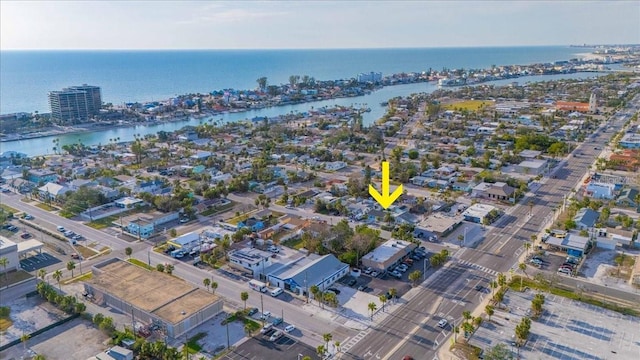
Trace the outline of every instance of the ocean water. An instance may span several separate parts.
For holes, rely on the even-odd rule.
[[[252,89],[257,86],[256,79],[266,75],[270,84],[287,83],[290,75],[308,75],[320,80],[351,78],[362,72],[376,71],[385,74],[447,68],[486,68],[492,65],[525,64],[570,59],[587,49],[553,46],[549,47],[444,48],[412,49],[295,50],[229,50],[193,51],[0,51],[0,113],[27,112],[48,112],[47,92],[73,85],[88,84],[101,86],[103,101],[117,104],[136,101],[164,100],[177,95],[197,92],[204,93],[223,88]]]

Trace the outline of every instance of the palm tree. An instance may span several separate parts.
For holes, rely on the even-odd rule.
[[[485,311],[488,316],[488,320],[491,321],[491,317],[494,313],[494,307],[490,305],[486,305],[485,310]]]
[[[8,273],[6,270],[7,267],[9,263],[9,259],[5,257],[1,257],[3,258],[0,258],[0,266],[2,266],[5,273],[5,278],[8,282]]]
[[[528,274],[526,273],[526,269],[527,265],[524,263],[519,263],[518,268],[529,278]],[[521,276],[521,287],[522,289],[522,285],[523,279]]]
[[[368,305],[368,309],[371,313],[371,321],[373,320],[373,316],[375,311],[377,308],[376,304],[374,302],[370,302]]]
[[[527,257],[528,255],[528,253],[532,246],[532,243],[528,242],[525,242],[523,245],[524,248],[526,252]],[[535,237],[535,235],[532,236]],[[533,241],[535,241],[534,239]]]
[[[384,313],[385,309],[385,304],[387,300],[386,294],[382,294],[380,295],[379,296],[379,300],[381,301],[382,305],[382,310]]]
[[[207,290],[208,292],[208,289],[211,284],[211,280],[208,278],[204,278],[203,280],[203,284]]]
[[[316,349],[318,355],[322,358],[323,358],[326,353],[327,349],[326,351],[325,345],[318,345]]]
[[[58,283],[60,291],[61,290],[60,283],[60,279],[61,279],[63,275],[61,270],[59,269],[52,274],[52,276]]]
[[[389,294],[394,301],[394,303],[396,302],[397,298],[397,289],[395,288],[390,288],[388,291]]]
[[[44,269],[40,269],[37,274],[38,274],[38,277],[43,281],[44,281],[47,274],[46,270]]]
[[[332,339],[332,334],[328,333],[324,333],[326,334],[323,334],[323,340],[324,340],[326,345],[325,346],[327,350],[329,347],[329,343]]]
[[[131,247],[126,247],[125,249],[125,253],[129,258],[130,260],[132,252],[133,251]]]
[[[218,287],[218,283],[214,281],[211,282],[212,293],[216,294],[215,293],[215,292]]]
[[[26,350],[27,342],[30,338],[30,335],[28,334],[23,334],[20,338],[20,340],[23,344],[25,352]]]
[[[165,267],[165,271],[170,275],[171,275],[175,268],[174,265],[170,264],[167,264]]]
[[[73,261],[69,261],[66,266],[67,270],[71,271],[71,278],[75,277],[74,276],[73,270],[75,269],[75,262]]]
[[[247,301],[249,297],[249,293],[247,292],[241,292],[240,296],[242,301],[244,302],[244,308],[246,311],[246,301]]]

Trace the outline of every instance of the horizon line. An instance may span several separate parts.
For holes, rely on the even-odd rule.
[[[147,49],[141,48],[64,48],[20,49],[0,49],[1,52],[35,52],[40,51],[45,52],[52,52],[57,51],[61,52],[68,51],[136,51],[140,52],[145,51],[237,51],[270,51],[274,50],[279,51],[316,50],[401,50],[424,49],[434,49],[481,48],[505,48],[528,47],[582,47],[591,48],[601,46],[640,46],[640,44],[547,44],[545,45],[493,45],[479,46],[475,45],[471,46],[460,45],[450,46],[413,46],[391,47],[346,47],[324,48],[316,48],[312,47],[304,48],[151,48]]]

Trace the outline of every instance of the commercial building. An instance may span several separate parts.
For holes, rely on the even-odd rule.
[[[417,225],[414,234],[418,237],[426,237],[434,235],[440,236],[444,236],[454,230],[456,226],[462,222],[462,217],[458,215],[454,216],[445,216],[441,214],[432,214],[424,220]],[[430,234],[427,236],[423,235]]]
[[[482,224],[485,218],[489,219],[491,211],[496,210],[496,207],[486,204],[474,204],[465,210],[462,215],[466,221]]]
[[[171,221],[177,220],[180,217],[178,212],[167,213],[155,212],[150,213],[134,214],[121,219],[113,221],[112,224],[121,227],[126,231],[132,235],[140,238],[147,239],[160,230],[160,226]]]
[[[268,284],[302,295],[306,295],[311,287],[315,285],[321,290],[326,289],[349,272],[349,265],[338,260],[334,255],[330,254],[322,256],[315,254],[310,254],[307,256],[301,256],[289,263],[283,265],[279,268],[268,273]]]
[[[382,81],[382,73],[380,72],[371,72],[369,73],[362,73],[358,74],[357,79],[358,83],[365,83],[369,82],[376,83]]]
[[[223,308],[223,302],[220,297],[191,285],[183,280],[161,272],[147,270],[120,259],[114,258],[97,264],[92,267],[93,277],[84,283],[85,292],[99,305],[111,307],[131,316],[136,328],[158,326],[165,331],[167,336],[174,339],[181,337],[190,330],[208,321],[221,312]]]
[[[616,185],[611,183],[591,182],[585,187],[584,195],[596,199],[605,199],[610,200],[614,198],[614,193]]]
[[[554,247],[560,250],[566,251],[568,255],[577,257],[581,257],[586,251],[589,243],[589,238],[581,236],[574,234],[568,234],[563,238],[558,238],[551,236],[547,237],[545,241],[548,246]]]
[[[228,253],[229,261],[230,266],[239,270],[251,273],[254,278],[261,280],[266,280],[265,269],[272,265],[271,258],[272,253],[253,248],[247,248],[249,247],[237,250],[233,250]]]
[[[189,232],[178,237],[172,240],[168,241],[169,244],[173,245],[178,248],[188,252],[197,246],[201,245],[201,239],[199,234],[195,232]]]
[[[19,266],[18,247],[16,243],[3,236],[0,236],[0,258],[6,258],[8,262],[6,266],[0,267],[0,273],[16,270]]]
[[[516,166],[517,171],[522,174],[536,176],[543,173],[547,168],[547,161],[540,159],[533,159],[529,160],[525,160]]]
[[[392,268],[402,261],[406,257],[418,246],[414,243],[395,239],[390,239],[363,257],[362,262],[363,266],[370,267],[378,271],[385,271]]]
[[[626,133],[618,143],[620,147],[627,149],[640,149],[640,134],[630,133]]]
[[[99,111],[101,107],[101,91],[99,87],[86,85],[76,86],[57,91],[53,91],[49,92],[48,97],[52,118],[57,121],[63,123],[74,123],[88,120],[91,116],[96,115]]]

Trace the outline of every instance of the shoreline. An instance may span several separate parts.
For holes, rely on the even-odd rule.
[[[356,99],[377,91],[386,88],[417,83],[433,83],[435,80],[422,80],[405,83],[396,83],[385,85],[376,86],[376,88],[361,95],[347,96],[338,96],[305,101],[290,102],[278,104],[271,104],[257,108],[234,109],[221,111],[205,111],[201,113],[185,114],[145,120],[146,121],[119,123],[107,122],[97,123],[81,124],[76,126],[68,127],[68,131],[60,130],[49,130],[42,133],[16,134],[0,137],[0,143],[8,143],[55,136],[63,136],[86,133],[98,132],[106,128],[134,128],[138,126],[150,126],[183,121],[187,122],[196,119],[209,119],[218,115],[234,113],[246,113],[252,111],[258,111],[267,108],[277,108],[294,105],[309,104],[313,104],[322,101],[345,98],[351,98]],[[536,77],[548,75],[558,75],[574,73],[599,72],[605,72],[608,70],[575,70],[572,72],[561,72],[549,74],[524,74],[512,75],[507,77],[488,80],[477,80],[471,83],[439,85],[439,87],[453,87],[474,86],[495,81],[514,79],[530,76]],[[575,56],[590,55],[595,58],[590,61],[600,59],[601,55],[586,53],[580,53]],[[248,118],[244,120],[252,120]]]

